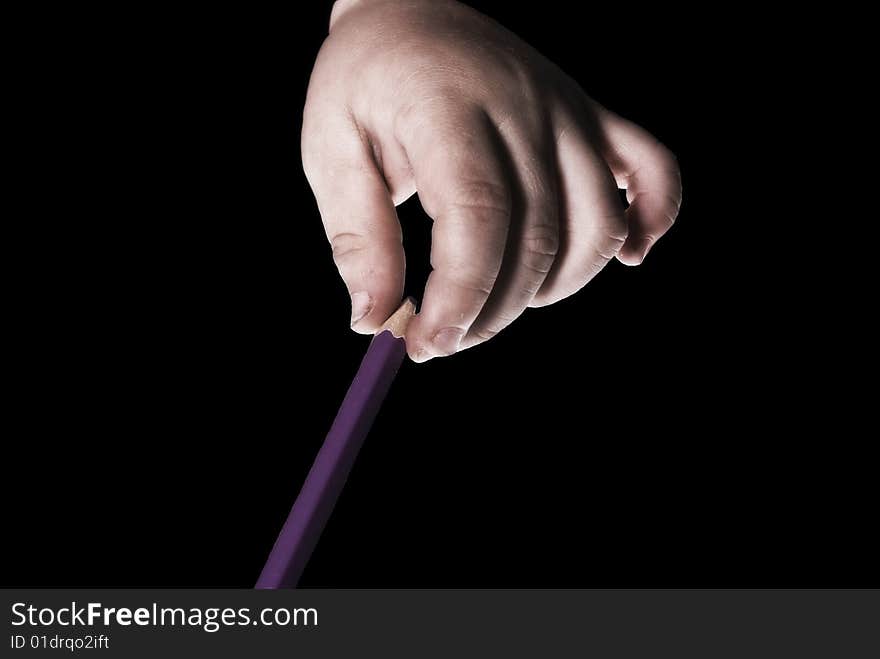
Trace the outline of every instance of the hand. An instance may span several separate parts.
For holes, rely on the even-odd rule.
[[[415,362],[453,353],[491,338],[528,308],[549,305],[580,290],[612,257],[635,266],[674,222],[681,200],[680,176],[674,156],[645,130],[611,113],[586,96],[573,80],[501,25],[452,0],[339,0],[333,8],[330,34],[319,53],[308,90],[302,137],[303,166],[316,197],[337,266],[352,298],[352,328],[363,333],[374,332],[399,304],[403,294],[405,260],[395,207],[417,191],[423,208],[433,220],[430,274],[419,312],[406,333],[408,352]],[[625,188],[630,207],[624,212],[617,188]]]

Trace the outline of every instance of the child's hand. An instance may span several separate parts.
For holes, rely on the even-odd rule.
[[[425,211],[434,219],[430,276],[422,300],[421,311],[409,326],[406,339],[410,356],[417,361],[453,353],[491,338],[528,308],[551,304],[578,291],[613,257],[634,266],[673,223],[681,200],[680,176],[674,156],[646,131],[606,110],[587,97],[573,80],[504,28],[466,6],[450,0],[338,0],[331,16],[331,31],[318,57],[308,91],[302,138],[303,165],[317,200],[338,269],[352,297],[352,328],[372,333],[396,308],[402,299],[405,261],[395,207],[417,191]],[[630,206],[624,213],[617,188],[626,188]]]

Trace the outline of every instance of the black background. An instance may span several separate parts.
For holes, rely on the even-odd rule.
[[[405,364],[301,585],[310,587],[433,586],[878,585],[875,493],[867,430],[856,419],[873,397],[849,373],[862,371],[865,296],[842,269],[847,255],[861,261],[873,253],[838,230],[856,221],[835,202],[810,97],[796,87],[804,62],[761,12],[651,13],[634,7],[574,9],[562,2],[518,8],[511,3],[475,2],[572,74],[597,101],[648,128],[677,153],[683,173],[684,202],[678,223],[638,269],[611,263],[583,292],[557,305],[532,311],[485,346],[424,365]],[[8,403],[16,418],[7,437],[3,586],[249,587],[253,584],[368,342],[348,329],[349,307],[298,158],[301,111],[312,61],[326,32],[330,4],[316,2],[285,15],[235,12],[46,15],[29,24],[36,38],[19,59],[38,66],[21,100],[32,116],[12,129],[27,145],[13,179],[27,198],[17,216],[25,234],[5,248],[24,258],[8,280],[19,309],[7,321],[21,331],[8,351],[26,367],[16,373]],[[427,274],[429,224],[414,198],[399,209],[409,256],[408,291],[418,296]]]

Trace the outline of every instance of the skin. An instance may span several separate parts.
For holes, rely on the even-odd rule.
[[[673,225],[681,202],[681,180],[674,155],[647,131],[598,105],[568,76],[509,31],[474,10],[451,0],[338,0],[332,12],[330,33],[319,53],[310,82],[304,114],[302,149],[304,169],[317,200],[336,264],[352,298],[352,329],[371,334],[397,309],[403,294],[405,259],[395,207],[417,192],[424,210],[433,220],[430,274],[419,311],[406,332],[408,355],[416,362],[451,354],[490,339],[529,308],[549,305],[577,292],[614,257],[626,265],[639,265],[653,244]],[[625,189],[629,205],[624,211],[617,188]]]

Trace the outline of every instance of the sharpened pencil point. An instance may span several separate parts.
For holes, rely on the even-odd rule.
[[[384,331],[390,331],[395,338],[402,338],[411,319],[415,314],[415,302],[413,298],[407,297],[398,309],[388,319],[375,334],[378,334]]]

